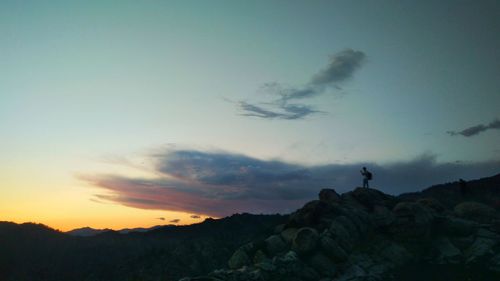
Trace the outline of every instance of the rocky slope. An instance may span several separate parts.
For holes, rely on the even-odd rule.
[[[417,195],[394,197],[372,189],[357,188],[353,191],[340,195],[331,189],[322,190],[319,194],[319,200],[311,201],[291,215],[287,223],[276,226],[273,234],[263,239],[255,240],[242,246],[236,250],[228,262],[229,269],[222,269],[211,272],[208,276],[181,279],[182,281],[293,280],[333,280],[337,281],[402,280],[500,280],[500,221],[499,212],[490,205],[472,201],[468,201],[464,198],[451,208],[432,197],[426,197],[425,193]],[[498,193],[491,194],[497,197]]]

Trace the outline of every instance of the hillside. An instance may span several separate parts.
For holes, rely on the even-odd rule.
[[[0,222],[0,281],[14,281],[93,280],[121,281],[132,280],[175,280],[185,275],[206,273],[216,268],[223,267],[232,253],[239,245],[269,234],[275,225],[283,222],[285,216],[275,215],[260,215],[241,214],[217,220],[210,219],[198,224],[186,226],[165,226],[143,233],[137,232],[126,234],[110,231],[89,237],[76,237],[36,224],[17,224],[5,222]]]
[[[286,223],[277,226],[274,233],[266,238],[255,240],[240,247],[228,261],[228,268],[214,271],[207,276],[181,279],[184,281],[231,281],[262,280],[320,281],[437,280],[478,281],[500,280],[500,212],[492,206],[500,197],[498,176],[470,182],[468,193],[463,195],[455,183],[435,186],[418,193],[392,196],[373,189],[358,188],[353,191],[339,195],[332,189],[321,190],[318,200],[311,201],[292,214]]]

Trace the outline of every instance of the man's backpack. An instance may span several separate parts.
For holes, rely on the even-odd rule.
[[[371,172],[366,172],[366,176],[368,180],[372,180],[373,176]]]

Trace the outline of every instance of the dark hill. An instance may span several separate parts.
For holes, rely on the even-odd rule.
[[[136,232],[126,234],[110,231],[89,237],[76,237],[36,224],[17,224],[6,222],[0,222],[0,281],[13,281],[92,280],[122,281],[157,280],[175,280],[186,275],[207,273],[213,269],[223,267],[230,256],[239,245],[268,235],[276,224],[282,223],[287,217],[279,215],[261,215],[240,214],[221,219],[210,219],[198,224],[186,226],[165,226],[144,233]]]
[[[385,194],[375,189],[361,188],[339,195],[332,189],[321,190],[318,200],[311,201],[290,215],[287,222],[275,228],[275,233],[263,239],[257,239],[238,248],[228,261],[228,268],[214,271],[206,276],[182,279],[182,281],[245,281],[249,280],[270,281],[286,280],[295,281],[368,281],[425,280],[482,281],[500,280],[500,213],[493,206],[500,197],[499,175],[492,177],[469,182],[467,192],[462,192],[456,182],[432,187],[421,192],[396,196]]]

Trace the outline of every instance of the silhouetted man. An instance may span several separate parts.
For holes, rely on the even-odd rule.
[[[461,195],[464,196],[468,193],[467,186],[467,182],[465,180],[461,179],[459,179],[459,184]]]
[[[369,188],[369,180],[373,179],[372,178],[372,173],[367,170],[366,167],[363,167],[361,171],[360,169],[360,173],[362,174],[363,178],[363,187],[365,188]]]

